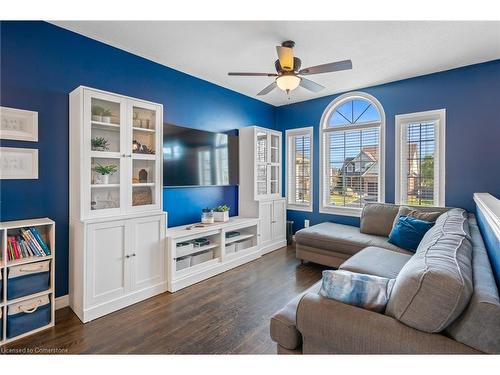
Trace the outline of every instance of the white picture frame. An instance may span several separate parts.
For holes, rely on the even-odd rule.
[[[18,109],[8,107],[0,106],[0,139],[5,139],[23,141],[29,141],[38,142],[38,112]]]
[[[17,148],[5,147],[0,147],[0,180],[11,179],[38,179],[38,149]]]

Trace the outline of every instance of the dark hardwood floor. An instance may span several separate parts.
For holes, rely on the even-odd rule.
[[[264,256],[259,259],[172,294],[165,293],[85,324],[81,323],[74,313],[67,307],[56,312],[56,326],[40,333],[7,345],[4,349],[22,352],[25,348],[45,352],[78,353],[118,353],[237,354],[276,354],[276,348],[269,335],[270,316],[295,296],[313,284],[321,278],[322,267],[311,263],[303,265],[296,259],[294,247],[285,247]]]

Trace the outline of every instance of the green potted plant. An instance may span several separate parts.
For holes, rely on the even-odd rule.
[[[93,152],[94,151],[105,151],[109,150],[109,144],[108,140],[103,137],[95,137],[91,139],[91,144]]]
[[[107,123],[111,123],[111,119],[112,113],[109,109],[104,109],[102,113],[102,122]]]
[[[95,121],[102,122],[102,116],[104,111],[105,111],[103,107],[96,105],[95,105],[91,107],[92,121]]]
[[[214,220],[217,222],[225,222],[229,221],[229,213],[230,207],[225,204],[221,204],[223,205],[220,205],[214,209]]]
[[[116,165],[102,165],[98,163],[97,164],[94,169],[97,175],[95,180],[96,184],[109,184],[109,176],[117,172],[118,168]]]

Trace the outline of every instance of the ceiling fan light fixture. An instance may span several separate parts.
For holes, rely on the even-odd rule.
[[[282,90],[287,92],[296,89],[299,85],[301,81],[301,78],[295,75],[291,74],[285,74],[276,78],[276,83],[278,87]]]

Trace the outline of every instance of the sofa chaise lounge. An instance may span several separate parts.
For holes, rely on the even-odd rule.
[[[342,354],[439,353],[500,353],[500,304],[497,286],[484,244],[474,216],[460,209],[444,209],[434,225],[426,234],[414,254],[388,243],[387,238],[399,208],[395,205],[385,204],[369,204],[363,210],[360,229],[332,223],[324,223],[298,231],[296,235],[297,257],[348,271],[396,279],[385,313],[378,313],[323,297],[318,293],[321,287],[321,281],[290,302],[271,318],[271,337],[277,344],[279,354],[299,354],[338,353]],[[365,234],[361,230],[378,234]]]

